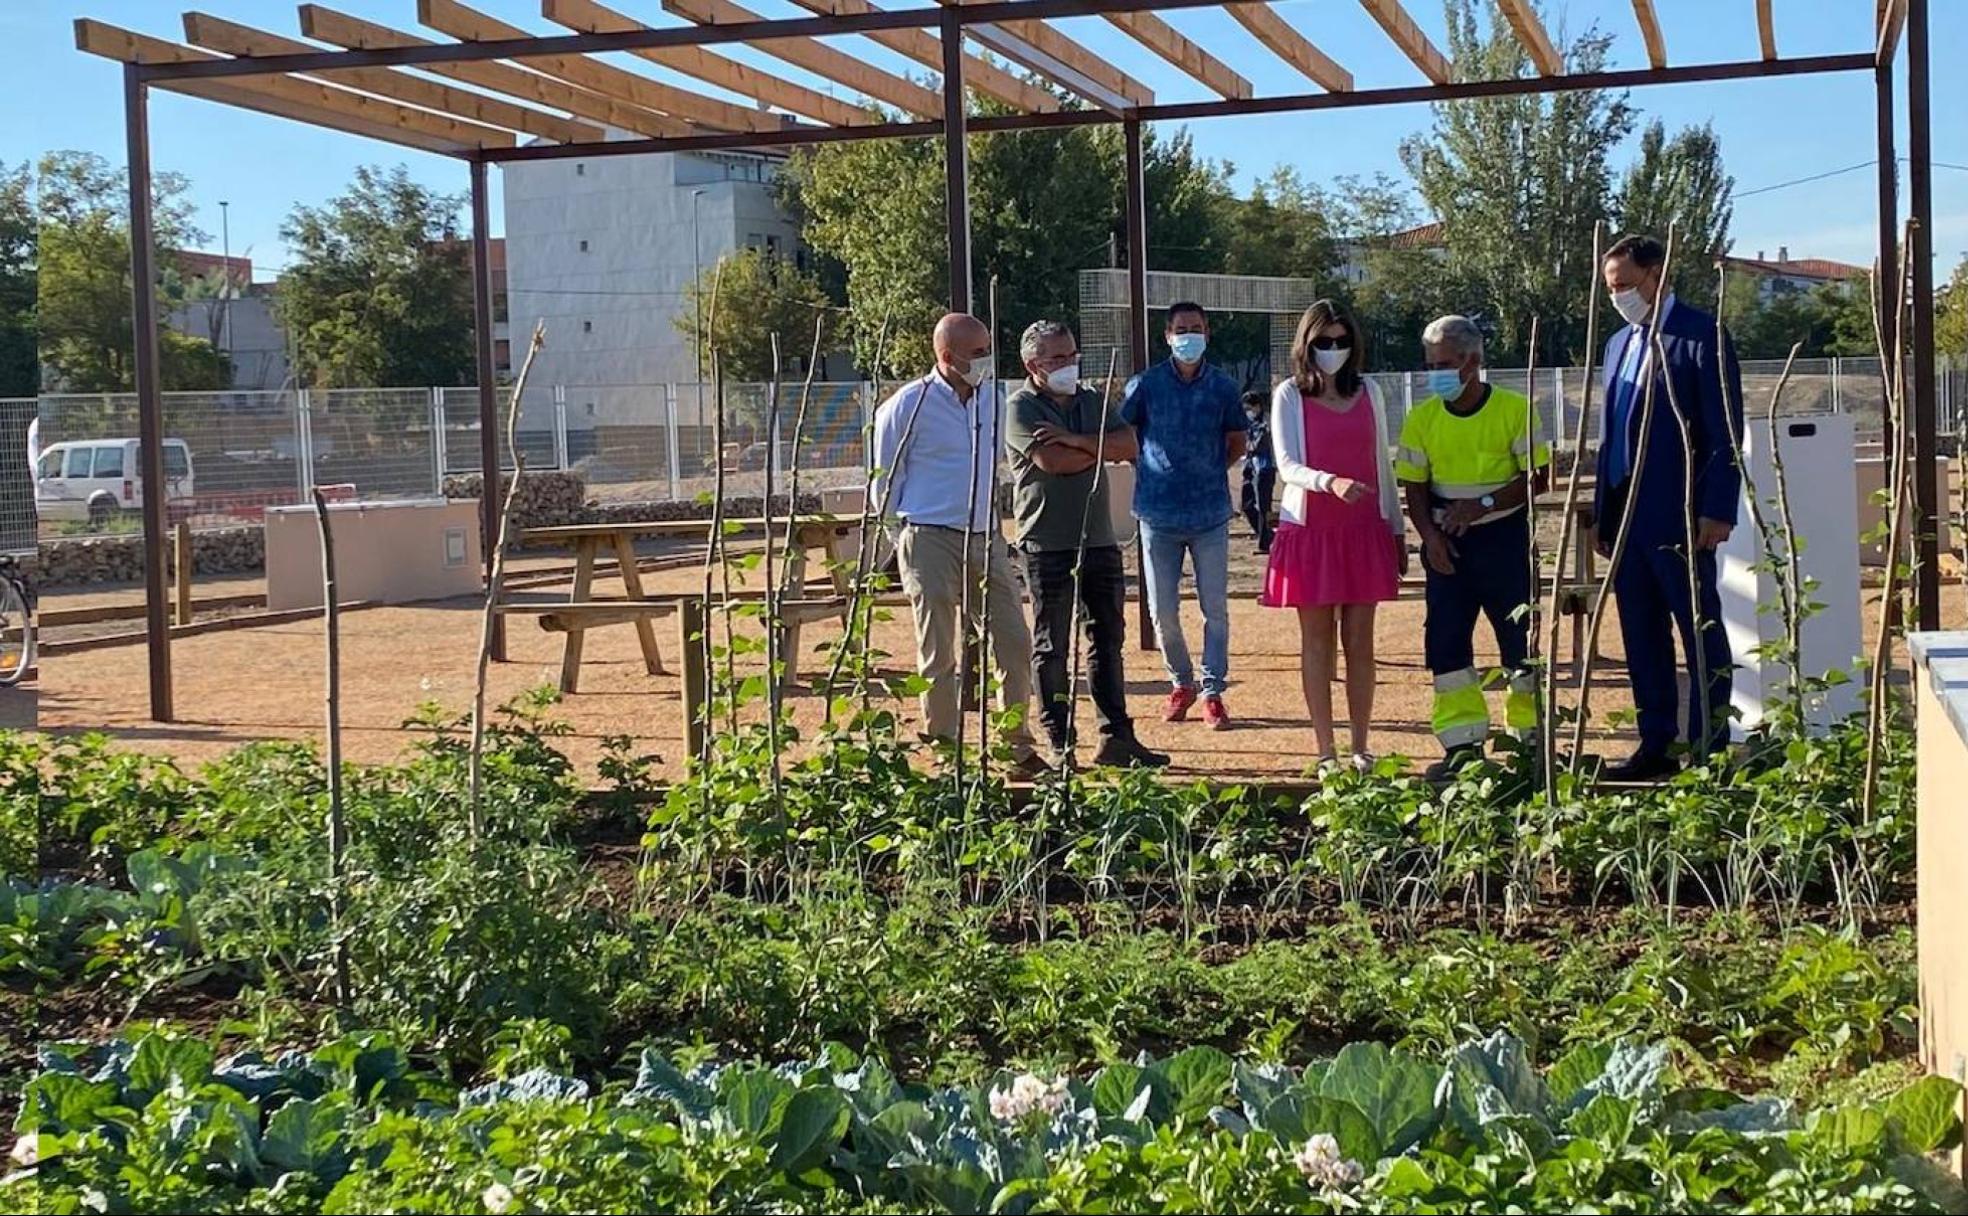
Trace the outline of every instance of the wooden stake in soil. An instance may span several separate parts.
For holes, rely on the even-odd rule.
[[[811,395],[820,357],[825,315],[816,309],[813,340],[799,405],[795,417],[788,472],[788,507],[784,549],[789,558],[786,570],[788,581],[795,566],[790,559],[798,542],[799,492],[802,446]],[[789,680],[797,673],[799,655],[787,656]],[[790,587],[795,598],[803,598],[805,587]],[[783,604],[786,588],[782,586],[780,599]]]
[[[181,626],[191,624],[193,620],[192,578],[193,574],[193,538],[189,521],[181,520],[176,526],[174,534],[174,560],[176,623]]]
[[[1684,541],[1683,553],[1693,635],[1688,660],[1694,674],[1691,692],[1695,704],[1694,753],[1699,759],[1706,759],[1713,730],[1711,696],[1704,634],[1708,628],[1721,628],[1721,621],[1705,621],[1702,616],[1697,560],[1698,538],[1694,498],[1694,455],[1689,421],[1679,402],[1671,376],[1662,375],[1670,408],[1680,438],[1683,455],[1683,507]],[[1651,334],[1651,352],[1657,366],[1666,369],[1665,348],[1656,329]]]
[[[983,386],[979,386],[979,397],[990,418],[990,444],[983,454],[988,464],[986,507],[987,527],[984,537],[984,554],[979,584],[983,598],[977,644],[977,683],[979,755],[977,781],[980,799],[988,780],[990,760],[991,675],[995,648],[992,642],[990,577],[997,546],[1003,544],[997,496],[1000,437],[1000,380],[997,374],[997,354],[998,323],[996,303],[998,276],[994,273],[990,278],[987,290],[987,305],[993,375],[985,382],[991,390],[988,399],[983,398]]]
[[[1105,461],[1102,455],[1109,417],[1112,384],[1118,360],[1118,348],[1110,350],[1110,362],[1102,387],[1100,420],[1096,434],[1097,448],[1092,480],[1083,507],[1072,573],[1072,596],[1069,629],[1071,653],[1067,694],[1066,731],[1067,746],[1062,749],[1056,765],[1069,806],[1071,799],[1070,777],[1076,760],[1076,722],[1081,652],[1081,638],[1083,570],[1092,513],[1102,485]]]
[[[482,799],[482,757],[485,726],[488,670],[507,553],[511,514],[524,474],[523,455],[518,444],[516,428],[522,394],[536,355],[544,344],[544,320],[537,322],[524,360],[509,397],[507,417],[507,438],[514,464],[514,472],[501,504],[486,592],[476,670],[469,766],[470,796],[468,810],[469,835],[474,840],[480,838],[484,827]],[[482,493],[497,493],[496,484],[482,486]]]
[[[1607,567],[1595,595],[1589,620],[1586,650],[1579,663],[1579,709],[1575,722],[1572,748],[1574,771],[1582,763],[1584,736],[1589,717],[1591,679],[1605,608],[1615,576],[1625,553],[1634,516],[1634,496],[1630,488],[1622,505],[1616,535],[1609,554]],[[1627,482],[1628,487],[1637,487],[1644,470],[1651,432],[1656,384],[1661,377],[1660,370],[1643,350],[1642,365],[1646,378],[1640,422],[1640,432]],[[1663,291],[1669,280],[1673,262],[1676,234],[1671,225],[1660,275]],[[1615,436],[1603,435],[1602,443],[1615,441]],[[1596,521],[1600,528],[1605,524],[1604,519]]]
[[[768,388],[767,425],[767,453],[764,464],[763,488],[765,616],[766,684],[771,787],[775,806],[782,815],[784,810],[779,746],[782,698],[779,648],[782,600],[775,569],[774,518],[774,469],[778,456],[780,401],[780,347],[777,332],[770,335],[771,371]]]
[[[1891,647],[1897,613],[1898,578],[1903,550],[1909,545],[1905,527],[1908,492],[1908,433],[1905,388],[1904,330],[1910,244],[1910,228],[1901,239],[1902,258],[1892,295],[1893,323],[1890,331],[1878,326],[1879,310],[1873,309],[1885,388],[1885,421],[1889,428],[1888,523],[1880,623],[1873,650],[1867,716],[1867,756],[1861,796],[1862,822],[1870,822],[1876,817],[1880,758],[1889,714]]]
[[[1604,223],[1600,220],[1594,227],[1592,276],[1588,289],[1584,376],[1581,407],[1571,446],[1571,465],[1562,512],[1548,616],[1549,642],[1546,653],[1554,660],[1559,648],[1560,601],[1563,594],[1566,565],[1577,529],[1576,517],[1586,433],[1595,388],[1594,361],[1597,355],[1597,316],[1601,291],[1598,279],[1603,270]],[[1556,790],[1558,707],[1558,684],[1556,664],[1548,659],[1542,677],[1544,692],[1542,702],[1543,728],[1540,733],[1541,769],[1545,775],[1546,805],[1555,806]],[[1574,655],[1574,663],[1584,665],[1584,655]]]
[[[340,649],[338,588],[331,526],[327,503],[318,486],[312,490],[322,559],[324,597],[326,753],[329,910],[331,938],[331,998],[338,1007],[347,1008],[351,998],[345,931],[343,880],[346,862],[347,834],[342,795],[342,754],[340,720]]]
[[[1536,395],[1536,377],[1540,319],[1533,315],[1530,327],[1526,371],[1525,468],[1524,472],[1528,562],[1527,601],[1522,605],[1526,628],[1526,652],[1524,673],[1512,673],[1511,678],[1531,677],[1541,689],[1542,680],[1538,680],[1540,645],[1537,615],[1541,569],[1538,545],[1538,495],[1537,438],[1539,430]],[[1533,741],[1537,741],[1541,757],[1543,750],[1541,739],[1548,731],[1544,729],[1544,706],[1538,702],[1534,691]],[[1544,789],[1550,789],[1550,775],[1540,766],[1537,777]]]

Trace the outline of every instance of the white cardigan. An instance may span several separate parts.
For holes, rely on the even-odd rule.
[[[1327,493],[1336,475],[1312,464],[1315,455],[1306,451],[1302,392],[1293,380],[1287,378],[1274,389],[1271,411],[1271,440],[1279,477],[1285,486],[1280,507],[1280,520],[1303,525],[1307,493]],[[1374,416],[1381,514],[1396,538],[1405,538],[1405,517],[1392,466],[1387,416],[1383,397],[1374,382],[1370,380],[1364,382]]]

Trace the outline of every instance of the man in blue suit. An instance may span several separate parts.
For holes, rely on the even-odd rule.
[[[1644,781],[1664,776],[1676,768],[1670,751],[1681,730],[1674,638],[1678,631],[1690,671],[1687,736],[1696,755],[1706,754],[1730,712],[1732,660],[1718,597],[1716,551],[1737,524],[1741,477],[1734,437],[1742,434],[1741,380],[1732,340],[1719,335],[1715,317],[1679,301],[1663,281],[1665,250],[1655,238],[1630,234],[1608,249],[1601,269],[1615,308],[1629,324],[1610,338],[1604,355],[1606,414],[1598,456],[1595,512],[1600,552],[1609,557],[1623,513],[1632,513],[1628,542],[1613,581],[1640,734],[1639,749],[1604,774],[1613,781]],[[1705,659],[1709,718],[1702,721],[1695,654]],[[1638,460],[1649,380],[1654,396],[1644,461]],[[1689,554],[1692,548],[1696,590],[1690,605]],[[1676,406],[1687,419],[1688,445],[1684,447]],[[1694,518],[1692,537],[1686,513],[1691,487]]]

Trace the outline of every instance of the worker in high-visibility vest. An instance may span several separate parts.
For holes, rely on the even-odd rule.
[[[1434,678],[1433,728],[1446,753],[1428,774],[1441,780],[1481,753],[1491,728],[1485,689],[1499,683],[1506,685],[1505,724],[1519,740],[1530,740],[1538,726],[1536,680],[1527,663],[1532,585],[1529,496],[1543,487],[1551,452],[1524,396],[1484,382],[1484,335],[1469,318],[1453,314],[1433,321],[1423,333],[1429,396],[1416,404],[1403,421],[1394,469],[1405,490],[1409,514],[1421,538],[1426,576],[1425,660]],[[1487,617],[1496,638],[1503,670],[1484,674],[1475,666],[1474,631],[1479,615]]]

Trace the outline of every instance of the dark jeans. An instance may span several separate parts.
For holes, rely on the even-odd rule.
[[[1525,512],[1473,528],[1449,541],[1456,551],[1454,574],[1443,575],[1423,561],[1426,576],[1424,641],[1425,661],[1432,674],[1445,675],[1474,666],[1473,632],[1479,616],[1487,617],[1497,640],[1502,667],[1515,674],[1526,662],[1529,622],[1523,607],[1530,600],[1529,534]]]
[[[1070,745],[1068,726],[1070,705],[1074,551],[1025,551],[1028,587],[1033,601],[1033,672],[1038,694],[1039,713],[1049,739],[1056,748]],[[1087,638],[1090,685],[1102,736],[1131,738],[1134,730],[1127,710],[1123,655],[1125,636],[1125,563],[1118,545],[1087,548],[1081,581],[1082,623]]]
[[[1274,533],[1271,517],[1271,509],[1274,499],[1277,473],[1275,469],[1266,469],[1253,475],[1246,466],[1242,490],[1242,513],[1249,523],[1260,547],[1268,548]]]
[[[1715,551],[1698,550],[1695,561],[1701,652],[1708,674],[1709,731],[1702,731],[1694,658],[1697,644],[1696,613],[1690,611],[1689,568],[1683,555],[1687,545],[1685,522],[1678,504],[1665,534],[1654,520],[1636,516],[1613,584],[1643,749],[1664,754],[1679,735],[1682,718],[1675,649],[1677,632],[1689,667],[1690,704],[1686,707],[1687,737],[1699,753],[1726,740],[1733,685],[1733,660],[1719,600]],[[1603,536],[1611,537],[1624,507],[1623,487],[1608,491]]]

